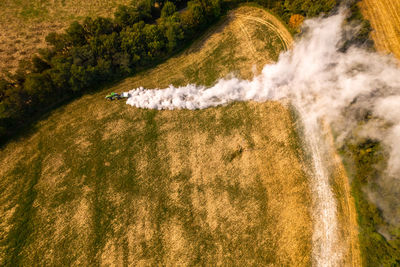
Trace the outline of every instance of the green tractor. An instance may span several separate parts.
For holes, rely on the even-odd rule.
[[[110,101],[117,99],[117,100],[121,99],[121,96],[119,94],[112,92],[112,93],[106,96],[105,98]]]
[[[131,95],[127,92],[124,92],[120,94],[112,92],[112,93],[106,96],[105,98],[110,101],[115,100],[115,99],[118,100],[122,98],[129,98],[130,96]]]

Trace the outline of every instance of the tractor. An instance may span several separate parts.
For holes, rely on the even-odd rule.
[[[110,101],[117,99],[117,100],[122,98],[121,97],[119,94],[112,92],[112,93],[106,96],[105,98]]]
[[[106,96],[105,98],[110,101],[115,100],[115,99],[118,100],[122,98],[129,98],[130,96],[131,95],[127,92],[124,92],[120,94],[112,92],[112,93]]]

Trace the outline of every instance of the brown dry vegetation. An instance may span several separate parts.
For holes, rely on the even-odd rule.
[[[360,5],[361,6],[361,10],[366,19],[368,19],[371,23],[371,25],[374,30],[371,34],[375,44],[377,50],[388,53],[393,53],[400,60],[400,0],[363,0]]]
[[[310,181],[304,170],[307,169],[293,118],[287,107],[278,102],[256,103],[236,103],[223,107],[193,111],[186,110],[160,111],[137,109],[126,105],[122,101],[106,102],[103,97],[111,91],[124,91],[141,86],[152,88],[190,83],[211,84],[217,79],[233,73],[248,79],[265,64],[276,60],[281,51],[291,46],[292,38],[284,26],[275,18],[261,9],[245,6],[234,11],[185,51],[155,68],[125,80],[112,88],[92,95],[87,95],[51,113],[23,137],[6,145],[0,152],[0,214],[0,265],[133,265],[138,266],[163,265],[309,266],[311,262],[311,242],[312,230]],[[344,238],[352,250],[346,253],[345,264],[357,263],[357,240],[351,238],[353,231],[346,228],[347,223],[353,224],[349,199],[343,199],[339,206]],[[345,179],[336,179],[340,190],[345,186]]]
[[[45,47],[45,36],[50,32],[55,31],[59,32],[69,25],[72,21],[76,20],[80,21],[87,16],[103,16],[107,17],[112,16],[118,4],[126,4],[130,2],[129,0],[115,0],[111,1],[91,0],[87,1],[75,0],[2,0],[0,3],[0,70],[7,70],[14,71],[18,64],[18,60],[30,58],[39,48]]]
[[[168,265],[309,265],[311,252],[310,192],[290,112],[280,103],[237,103],[224,107],[195,111],[161,111],[141,110],[127,106],[122,102],[105,102],[104,92],[88,95],[59,109],[40,122],[32,133],[7,145],[0,153],[0,169],[2,173],[0,206],[2,213],[0,259],[3,264],[76,265],[110,264],[155,265],[162,263]],[[151,70],[124,81],[111,90],[125,90],[135,86],[158,87],[189,82],[208,83],[233,71],[250,78],[252,64],[261,65],[272,60],[268,53],[277,54],[284,46],[274,31],[259,23],[248,23],[237,15],[261,12],[256,8],[243,7],[234,12],[184,53]],[[274,42],[267,46],[263,46],[258,30],[263,30]],[[245,49],[250,38],[254,38],[253,56]]]

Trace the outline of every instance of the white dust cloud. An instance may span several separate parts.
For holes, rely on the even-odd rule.
[[[278,62],[264,66],[262,73],[251,80],[243,80],[236,78],[220,80],[212,87],[192,85],[151,90],[140,88],[131,91],[126,104],[141,108],[158,109],[200,109],[222,105],[235,101],[246,101],[289,100],[299,112],[305,126],[305,137],[313,157],[315,182],[313,189],[315,193],[316,225],[319,224],[314,234],[314,259],[318,265],[336,265],[340,257],[335,246],[337,239],[335,231],[336,225],[336,207],[326,172],[322,163],[321,147],[323,147],[319,132],[319,122],[323,120],[331,125],[339,135],[338,140],[351,136],[355,138],[364,137],[381,140],[389,154],[388,167],[384,177],[380,178],[379,184],[381,192],[373,199],[384,212],[385,217],[393,223],[399,222],[400,214],[398,209],[400,202],[399,176],[400,170],[400,71],[393,58],[380,55],[360,48],[352,47],[344,52],[340,50],[348,33],[343,26],[346,11],[342,10],[336,15],[325,18],[318,18],[305,21],[302,35],[291,50],[281,54]],[[368,115],[374,119],[360,128],[358,121]]]

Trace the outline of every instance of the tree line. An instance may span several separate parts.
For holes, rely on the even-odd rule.
[[[0,139],[10,135],[33,118],[69,99],[99,87],[104,83],[135,73],[144,67],[152,65],[176,51],[194,38],[195,35],[221,16],[221,0],[197,0],[187,1],[181,0],[161,1],[155,2],[151,0],[135,0],[129,5],[122,5],[117,8],[113,18],[86,18],[82,23],[74,22],[62,33],[50,33],[46,38],[47,48],[39,50],[37,54],[29,61],[20,62],[18,69],[14,74],[6,74],[4,78],[0,78]],[[178,13],[176,6],[181,7],[187,5],[184,11]]]
[[[81,22],[74,22],[62,33],[50,33],[46,38],[47,48],[39,50],[37,54],[29,61],[20,62],[19,67],[15,73],[3,76],[7,78],[0,78],[0,141],[2,141],[35,118],[66,101],[82,94],[96,89],[106,82],[110,82],[135,73],[143,68],[151,66],[166,58],[183,47],[194,38],[197,33],[203,30],[221,16],[222,0],[155,0],[134,0],[128,5],[121,5],[116,10],[113,18],[106,18],[100,17],[94,18],[88,17]],[[327,13],[338,5],[337,0],[255,0],[260,4],[270,9],[294,28],[301,24],[303,17],[315,16],[323,12]],[[233,0],[228,3],[233,6],[245,0]],[[187,7],[182,11],[177,13],[177,8]]]

